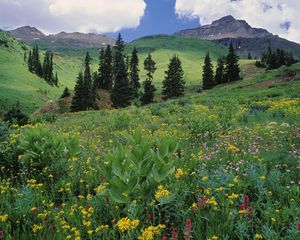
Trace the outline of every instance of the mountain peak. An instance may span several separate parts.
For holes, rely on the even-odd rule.
[[[38,29],[34,27],[28,26],[29,25],[21,27],[20,27],[16,29],[10,31],[11,34],[15,36],[18,40],[27,41],[36,40],[44,37],[46,35]]]
[[[226,16],[225,16],[217,20],[213,21],[213,23],[212,24],[221,22],[226,23],[236,21],[236,20],[232,15],[228,15]]]
[[[242,20],[236,20],[233,16],[229,15],[212,22],[212,24],[204,25],[198,28],[192,29],[183,30],[175,34],[177,35],[197,37],[201,39],[210,40],[215,40],[227,38],[261,38],[274,36],[266,30],[262,29],[252,28],[246,21]]]

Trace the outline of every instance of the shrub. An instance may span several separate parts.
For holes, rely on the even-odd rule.
[[[22,155],[20,159],[25,171],[28,176],[34,178],[38,177],[42,179],[50,174],[53,176],[53,179],[57,179],[63,176],[67,173],[68,167],[67,161],[72,157],[78,155],[80,150],[79,146],[79,142],[77,138],[73,136],[65,136],[61,134],[53,132],[46,128],[34,128],[36,129],[31,129],[24,133],[20,141],[19,148]]]
[[[10,123],[10,124],[14,124],[14,123],[19,125],[20,126],[27,124],[29,120],[28,116],[24,113],[22,112],[21,107],[18,101],[17,103],[10,108],[4,115],[4,119],[3,120]]]

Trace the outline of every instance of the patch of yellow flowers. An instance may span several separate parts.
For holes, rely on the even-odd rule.
[[[140,221],[138,220],[131,220],[127,217],[121,219],[117,222],[116,227],[122,232],[129,231],[135,229],[140,223]]]
[[[170,192],[161,185],[159,185],[157,191],[155,193],[155,198],[158,199],[163,198],[161,197],[166,197],[170,195]]]
[[[143,230],[142,231],[139,237],[138,236],[138,240],[154,240],[155,238],[155,236],[159,235],[164,228],[165,230],[165,225],[161,224],[157,225],[159,226],[150,226]]]

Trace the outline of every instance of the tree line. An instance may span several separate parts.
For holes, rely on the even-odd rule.
[[[229,48],[228,55],[225,57],[223,56],[218,59],[215,73],[209,53],[207,53],[204,61],[203,70],[202,80],[203,82],[203,88],[204,90],[211,89],[217,85],[226,83],[231,82],[237,81],[241,79],[240,75],[239,58],[235,51],[232,43],[230,43]]]
[[[53,53],[50,51],[46,51],[43,62],[43,64],[41,64],[40,57],[40,52],[38,46],[34,46],[31,52],[31,49],[29,52],[28,60],[25,52],[24,59],[26,62],[27,60],[28,70],[31,72],[44,79],[47,83],[51,85],[58,86],[58,82],[59,82],[57,74],[57,72],[54,76],[53,69]]]
[[[277,48],[279,49],[274,50],[269,46],[266,52],[263,53],[261,57],[261,61],[256,61],[256,63],[255,63],[257,67],[261,67],[269,69],[276,69],[282,66],[289,66],[297,62],[294,58],[293,54],[290,52],[285,51],[282,49]]]
[[[90,68],[91,60],[89,53],[86,54],[84,66],[84,72],[79,72],[77,79],[72,100],[71,111],[81,111],[89,109],[96,109],[97,89],[103,89],[109,91],[113,107],[118,108],[128,107],[134,99],[140,100],[143,105],[152,103],[154,100],[156,89],[153,83],[153,76],[156,70],[156,64],[150,53],[148,55],[144,61],[144,68],[147,72],[145,81],[141,84],[139,74],[139,62],[137,49],[134,47],[130,57],[125,54],[125,44],[120,34],[113,49],[108,45],[106,49],[102,48],[99,55],[99,67],[97,72],[92,73]],[[163,83],[163,98],[166,99],[181,96],[184,94],[184,88],[183,71],[181,66],[181,62],[177,56],[173,56],[170,61],[164,82]],[[64,92],[68,91],[66,88]]]

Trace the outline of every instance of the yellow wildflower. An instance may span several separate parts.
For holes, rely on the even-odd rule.
[[[258,233],[255,235],[255,239],[263,239],[263,235]]]
[[[35,233],[42,230],[43,229],[43,225],[40,225],[34,224],[32,228],[32,231]]]
[[[138,220],[131,220],[127,217],[120,219],[117,223],[116,225],[121,232],[132,230],[134,229],[139,225],[140,221]]]
[[[102,225],[100,226],[97,228],[96,228],[95,232],[98,233],[108,228],[110,226],[106,225]]]
[[[165,225],[159,224],[159,225],[155,227],[156,226],[150,226],[147,228],[143,230],[142,231],[139,237],[138,236],[138,240],[154,240],[156,235],[159,235],[161,232],[165,227]]]
[[[6,222],[8,218],[8,214],[3,214],[5,215],[0,215],[0,222]]]
[[[166,197],[170,195],[170,192],[161,185],[160,186],[159,184],[158,189],[155,193],[155,197],[156,199],[160,199],[162,197]]]
[[[185,174],[183,170],[181,168],[177,168],[175,172],[175,176],[177,180],[178,179],[184,175]]]
[[[202,181],[207,181],[208,180],[208,176],[203,176],[202,179]]]

